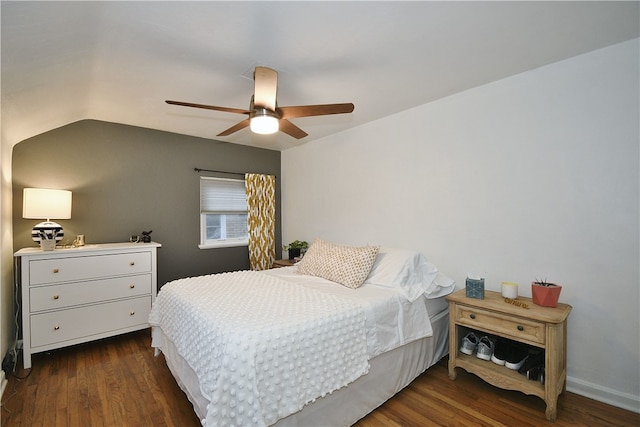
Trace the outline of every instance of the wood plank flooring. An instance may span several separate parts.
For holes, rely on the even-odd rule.
[[[21,361],[15,375],[11,375],[2,400],[1,423],[3,427],[24,426],[84,426],[174,426],[187,427],[200,425],[191,405],[174,380],[162,356],[154,357],[150,344],[150,332],[145,330],[95,342],[35,355],[31,372],[20,369]],[[516,392],[500,390],[459,369],[457,381],[448,380],[446,358],[427,371],[400,393],[357,423],[357,427],[436,426],[623,426],[636,427],[640,425],[640,414],[613,407],[567,392],[560,397],[557,423],[547,422],[544,417],[545,405],[541,399]]]

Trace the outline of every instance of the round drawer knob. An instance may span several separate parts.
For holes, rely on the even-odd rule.
[[[470,314],[470,318],[473,319],[477,318],[476,317],[476,315],[474,314]]]
[[[517,326],[518,331],[524,331],[524,326],[520,325]]]
[[[130,266],[134,266],[135,264],[135,262],[131,261],[130,264]]]
[[[135,288],[135,284],[131,284],[130,287],[130,289],[134,289]]]
[[[56,273],[59,273],[59,269],[58,268],[54,268],[53,271],[54,275]]]
[[[136,315],[135,314],[135,311],[131,311],[130,314],[132,316]]]
[[[60,328],[57,324],[55,327],[54,325],[54,330],[56,330],[56,331],[60,329]]]
[[[58,300],[59,299],[59,295],[54,295],[53,298],[54,300]]]

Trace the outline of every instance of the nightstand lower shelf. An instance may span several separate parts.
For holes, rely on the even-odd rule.
[[[503,389],[519,391],[529,395],[534,395],[544,399],[545,393],[544,385],[537,381],[530,381],[532,380],[523,381],[523,375],[514,370],[509,369],[503,366],[500,366],[490,361],[486,361],[473,356],[461,354],[456,357],[456,366],[461,368],[468,372],[476,375],[488,383],[495,386]],[[456,376],[454,369],[453,378],[450,372],[450,379],[455,380]]]

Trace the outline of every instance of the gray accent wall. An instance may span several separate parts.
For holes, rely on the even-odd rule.
[[[56,221],[64,227],[64,242],[71,243],[77,234],[85,234],[87,244],[129,241],[130,235],[140,235],[142,231],[152,230],[151,239],[162,244],[158,252],[158,285],[182,277],[245,269],[249,268],[247,247],[199,249],[199,179],[200,175],[233,178],[242,178],[238,175],[197,172],[193,168],[209,169],[240,173],[251,172],[276,175],[276,254],[281,255],[280,177],[281,161],[280,152],[137,127],[93,120],[82,120],[23,141],[14,147],[12,157],[14,250],[36,246],[29,233],[38,220],[22,219],[22,190],[26,187],[57,188],[73,191],[72,219]]]

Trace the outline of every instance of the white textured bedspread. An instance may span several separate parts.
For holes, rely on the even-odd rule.
[[[199,377],[203,394],[210,401],[204,422],[204,426],[265,426],[301,409],[305,404],[345,386],[369,371],[364,308],[353,300],[303,287],[264,273],[253,271],[236,272],[182,279],[165,284],[158,295],[149,318],[150,325],[160,327],[174,343],[178,351]]]

